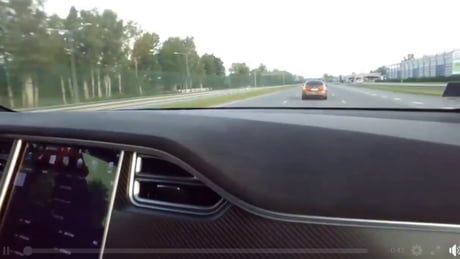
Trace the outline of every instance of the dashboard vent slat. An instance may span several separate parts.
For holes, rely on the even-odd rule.
[[[208,215],[213,213],[223,205],[224,201],[218,194],[204,184],[196,177],[190,173],[182,166],[160,157],[145,155],[134,154],[131,176],[130,191],[130,196],[133,203],[138,206],[161,211],[177,212],[185,214],[204,215]]]
[[[187,204],[195,206],[208,207],[215,205],[221,198],[214,192],[208,188],[202,185],[188,185],[172,183],[172,184],[165,183],[151,182],[139,182],[140,186],[140,192],[138,196],[143,199],[152,200],[156,200],[176,204],[182,204],[187,205]]]
[[[136,174],[140,175],[144,175],[162,178],[195,178],[187,172],[182,168],[177,165],[164,160],[157,157],[147,156],[138,156],[136,163]]]

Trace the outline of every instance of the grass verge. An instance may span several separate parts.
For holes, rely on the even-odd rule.
[[[423,95],[438,96],[442,96],[444,89],[444,87],[429,86],[415,86],[393,85],[367,85],[363,84],[356,87],[364,87],[366,88],[380,90],[392,92],[405,93]]]
[[[159,94],[140,96],[127,96],[108,98],[101,98],[97,100],[93,100],[85,101],[79,103],[59,104],[55,104],[49,105],[57,100],[46,101],[48,100],[43,101],[42,99],[40,102],[40,106],[32,108],[15,107],[14,110],[19,111],[43,110],[49,109],[64,108],[69,108],[83,106],[87,105],[108,104],[114,102],[130,101],[146,99],[147,98],[161,97],[176,96],[178,93],[163,93]]]
[[[222,105],[230,102],[243,100],[254,97],[289,89],[291,87],[281,86],[283,87],[278,87],[258,89],[251,89],[246,92],[231,93],[223,95],[216,96],[210,97],[204,97],[196,100],[175,102],[161,105],[156,108],[188,108],[209,107],[213,106]]]

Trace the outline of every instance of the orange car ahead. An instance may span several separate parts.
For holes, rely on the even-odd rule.
[[[327,94],[328,90],[326,85],[324,81],[318,80],[313,80],[311,81],[307,81],[304,85],[302,89],[302,100],[303,100],[311,98],[317,98],[325,100],[327,99]]]

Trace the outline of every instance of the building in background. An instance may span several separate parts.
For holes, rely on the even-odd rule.
[[[373,73],[365,73],[357,74],[353,73],[352,75],[348,75],[343,77],[343,82],[357,83],[370,82],[374,82],[378,80],[383,80],[383,75],[380,73],[375,72]]]
[[[447,52],[440,54],[429,56],[423,56],[422,58],[406,60],[399,63],[388,66],[387,79],[398,79],[417,78],[440,77],[444,76],[445,77],[460,74],[460,50],[452,50],[454,51]]]

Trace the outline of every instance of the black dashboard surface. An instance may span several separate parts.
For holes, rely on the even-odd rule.
[[[239,110],[181,110],[175,111],[130,111],[100,112],[0,113],[0,131],[2,135],[19,136],[40,136],[82,139],[159,149],[179,158],[192,167],[213,188],[224,197],[241,206],[258,213],[290,220],[290,216],[313,216],[440,223],[460,223],[460,219],[456,215],[460,205],[455,199],[460,176],[457,171],[460,166],[460,118],[457,113],[377,111]]]

